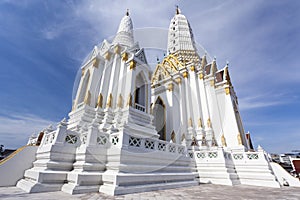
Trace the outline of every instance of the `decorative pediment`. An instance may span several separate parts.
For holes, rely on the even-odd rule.
[[[136,59],[137,58],[144,63],[147,63],[147,61],[144,50],[143,48],[139,50],[135,55]]]
[[[102,54],[107,51],[109,50],[110,46],[109,42],[106,40],[104,40],[101,45],[100,48],[100,53]]]
[[[152,84],[154,84],[159,81],[168,78],[172,75],[178,73],[180,68],[182,67],[182,64],[180,62],[174,55],[170,54],[162,61],[162,63],[157,65],[155,70],[153,74],[152,80]]]
[[[170,74],[165,68],[162,64],[158,64],[153,74],[151,82],[153,83],[151,84],[156,84],[160,81],[170,77]]]

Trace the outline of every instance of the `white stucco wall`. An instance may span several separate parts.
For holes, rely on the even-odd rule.
[[[19,180],[24,177],[23,176],[25,171],[26,170],[32,167],[32,164],[35,160],[35,155],[38,148],[38,146],[26,146],[26,147],[11,158],[0,165],[0,186],[15,186],[18,180]]]

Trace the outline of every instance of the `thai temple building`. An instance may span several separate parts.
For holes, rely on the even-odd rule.
[[[50,126],[42,131],[38,138],[30,138],[29,145],[39,144],[32,164],[26,170],[16,186],[30,193],[39,192],[62,191],[72,194],[92,192],[98,192],[114,195],[182,187],[187,187],[205,183],[228,185],[253,185],[271,187],[281,187],[281,177],[277,177],[263,149],[254,150],[249,133],[245,133],[239,111],[237,97],[231,82],[228,64],[218,69],[216,59],[209,61],[206,55],[198,55],[191,26],[186,18],[177,7],[176,13],[169,23],[167,53],[162,61],[158,63],[153,71],[148,64],[144,50],[134,38],[132,20],[128,12],[121,20],[117,33],[112,41],[105,40],[93,49],[81,67],[81,77],[68,120],[64,119],[54,128]]]

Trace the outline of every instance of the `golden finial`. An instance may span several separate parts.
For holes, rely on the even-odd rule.
[[[110,93],[110,94],[107,101],[106,107],[108,108],[112,108],[112,105],[113,101],[112,103],[113,99],[112,93]]]
[[[211,122],[210,118],[208,118],[207,123],[207,127],[210,128],[211,128]]]
[[[103,104],[103,97],[101,93],[100,94],[98,97],[97,102],[97,107],[98,107],[102,108]]]
[[[222,146],[226,147],[227,145],[226,140],[224,134],[223,134],[221,138]]]

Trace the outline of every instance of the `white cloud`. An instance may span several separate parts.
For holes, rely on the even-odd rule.
[[[39,117],[31,114],[19,114],[15,113],[7,116],[0,116],[0,143],[4,145],[7,148],[17,148],[21,146],[26,145],[28,139],[32,134],[36,134],[43,129],[47,127],[51,124],[55,124],[55,122],[45,119]]]
[[[272,106],[276,106],[290,103],[290,99],[284,98],[281,97],[290,96],[286,94],[272,95],[272,93],[267,93],[259,94],[255,93],[257,94],[254,97],[253,95],[242,98],[239,98],[239,106],[240,110],[246,110],[253,109],[264,108]]]

